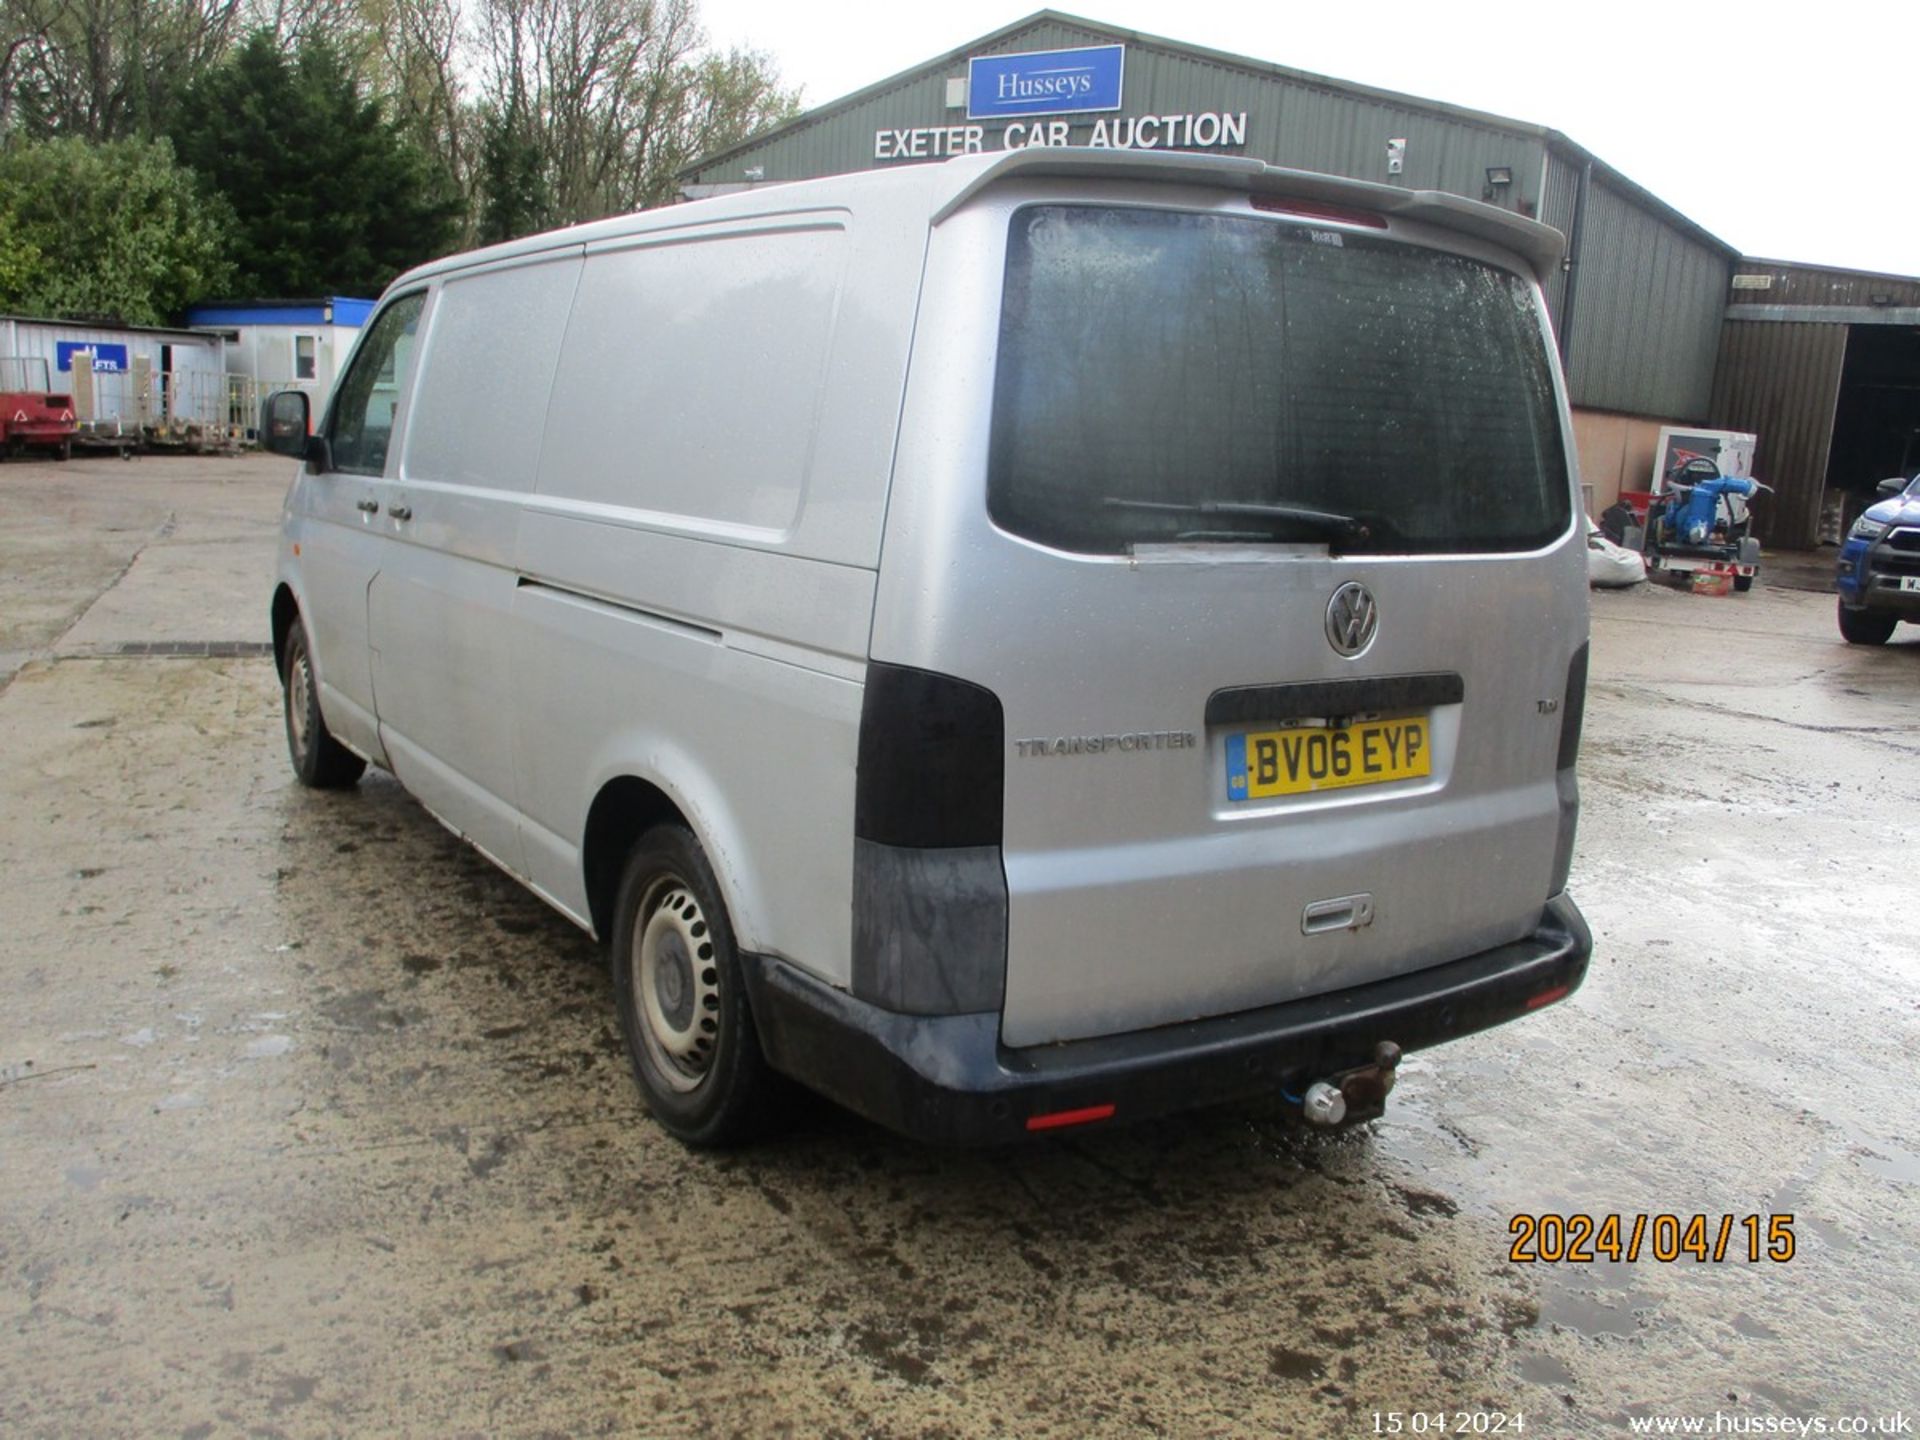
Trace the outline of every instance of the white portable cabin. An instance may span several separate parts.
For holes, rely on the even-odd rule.
[[[220,335],[226,342],[226,365],[230,374],[250,377],[260,399],[278,390],[299,390],[308,395],[315,416],[323,410],[339,372],[375,302],[342,296],[315,299],[218,302],[190,307],[187,322],[197,330]]]

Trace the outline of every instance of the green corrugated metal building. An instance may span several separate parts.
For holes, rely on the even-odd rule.
[[[1583,475],[1597,513],[1623,489],[1647,488],[1658,429],[1663,423],[1717,424],[1715,379],[1738,252],[1555,130],[1117,28],[1052,11],[1044,11],[696,162],[680,176],[688,198],[757,185],[933,160],[966,149],[996,150],[1033,144],[1128,145],[1249,155],[1282,166],[1465,195],[1544,221],[1568,235],[1568,255],[1547,293],[1570,383]],[[968,118],[968,62],[978,57],[1123,46],[1123,79],[1118,110],[995,119]],[[1795,517],[1816,511],[1825,474],[1765,475],[1765,429],[1755,470],[1790,492]],[[1813,539],[1797,522],[1778,538],[1801,545]],[[1763,426],[1767,416],[1741,412],[1748,426]]]

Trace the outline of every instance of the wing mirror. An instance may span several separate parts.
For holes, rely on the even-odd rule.
[[[271,395],[266,402],[264,444],[269,451],[292,458],[307,457],[311,422],[310,401],[304,393],[297,391],[281,391]]]

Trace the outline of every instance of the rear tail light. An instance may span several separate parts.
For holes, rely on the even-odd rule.
[[[998,846],[1002,835],[1005,750],[1003,709],[997,696],[977,684],[929,671],[875,662],[868,666],[859,737],[855,827],[857,838],[894,846],[923,847]]]
[[[857,997],[892,1012],[919,1015],[982,1013],[1000,1009],[1005,989],[1007,890],[1002,855],[1005,728],[1001,702],[985,687],[934,672],[876,662],[869,665],[862,708],[855,797],[854,910],[851,987]]]
[[[1387,226],[1386,218],[1375,213],[1303,199],[1273,195],[1256,194],[1251,197],[1252,208],[1265,212],[1384,230]]]

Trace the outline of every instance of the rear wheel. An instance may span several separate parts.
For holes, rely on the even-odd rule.
[[[1733,588],[1736,593],[1747,593],[1752,589],[1756,579],[1755,575],[1735,574],[1733,581]]]
[[[773,1088],[748,1005],[731,924],[710,865],[694,836],[678,825],[661,825],[643,834],[628,858],[619,891],[609,951],[617,1003],[635,1077],[650,1110],[666,1130],[688,1145],[715,1148],[750,1138],[767,1115]]]
[[[356,783],[366,769],[366,761],[340,745],[327,728],[319,706],[307,635],[302,621],[296,620],[288,632],[282,654],[283,705],[290,758],[298,780],[308,787],[320,789],[346,789]]]
[[[1895,615],[1848,607],[1843,601],[1838,604],[1838,626],[1841,634],[1848,643],[1866,645],[1882,645],[1889,640],[1898,622]]]

